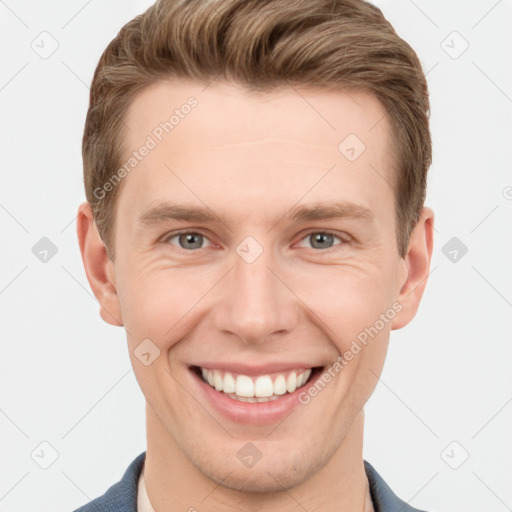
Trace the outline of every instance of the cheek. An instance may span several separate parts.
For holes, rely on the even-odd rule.
[[[394,313],[392,305],[395,299],[392,273],[378,267],[369,265],[365,266],[353,264],[341,267],[325,268],[318,268],[310,275],[302,275],[300,279],[295,280],[294,287],[298,295],[317,318],[321,320],[326,334],[337,346],[340,351],[347,350],[353,340],[377,323],[378,332],[389,332],[391,327],[391,318],[385,319],[383,326],[380,318],[388,312]],[[359,338],[365,338],[363,333]]]
[[[149,264],[139,265],[139,269],[134,268],[125,280],[120,295],[121,306],[128,338],[131,346],[138,344],[142,339],[149,338],[157,345],[162,352],[170,349],[184,334],[183,327],[195,312],[202,299],[216,281],[199,271],[182,270],[169,268],[165,269],[160,269]]]

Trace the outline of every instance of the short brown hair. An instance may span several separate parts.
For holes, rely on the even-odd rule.
[[[98,230],[112,260],[115,256],[113,240],[116,198],[120,191],[121,184],[99,199],[94,191],[106,183],[122,162],[124,119],[127,109],[141,90],[160,79],[187,78],[207,83],[218,78],[236,82],[252,90],[270,91],[274,87],[293,84],[343,89],[361,89],[373,93],[385,107],[391,122],[396,160],[395,187],[398,250],[401,256],[406,255],[410,233],[419,219],[426,195],[426,179],[431,160],[428,89],[419,59],[411,47],[399,37],[378,8],[362,0],[158,0],[154,5],[125,25],[102,54],[93,78],[82,146],[86,197],[92,208]]]

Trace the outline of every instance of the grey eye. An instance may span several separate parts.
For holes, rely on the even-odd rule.
[[[319,232],[317,233],[313,233],[309,235],[309,240],[312,247],[318,249],[328,249],[334,245],[334,236],[330,234],[326,233]]]
[[[180,247],[187,250],[201,249],[205,241],[205,237],[199,233],[183,233],[170,237],[168,241],[174,245],[177,245],[171,241],[177,239]]]

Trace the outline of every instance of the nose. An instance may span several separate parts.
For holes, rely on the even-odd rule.
[[[273,267],[271,259],[265,250],[255,261],[249,263],[236,254],[234,258],[234,267],[223,282],[223,290],[222,297],[216,307],[214,318],[215,327],[221,331],[235,336],[246,344],[258,344],[274,341],[279,337],[291,332],[298,325],[299,315],[299,308],[296,297],[286,285],[284,280]]]

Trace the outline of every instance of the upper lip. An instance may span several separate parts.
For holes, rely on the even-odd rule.
[[[303,369],[315,368],[322,365],[300,362],[270,362],[266,364],[252,365],[246,363],[222,362],[212,362],[208,361],[192,365],[210,370],[217,370],[250,376],[253,375],[263,375],[273,373],[282,373],[294,370]]]

